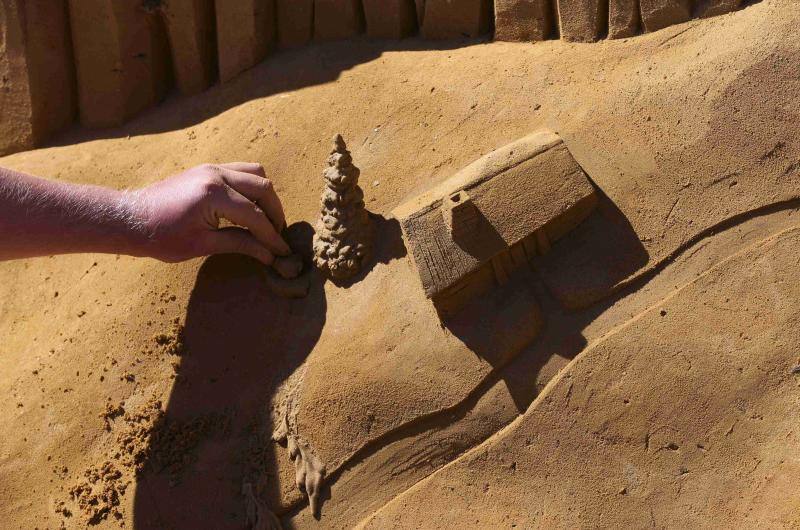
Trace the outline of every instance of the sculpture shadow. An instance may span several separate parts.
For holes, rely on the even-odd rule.
[[[249,101],[336,81],[342,73],[357,66],[380,58],[383,54],[398,51],[411,51],[450,50],[488,42],[488,35],[481,38],[465,38],[446,41],[433,41],[415,37],[394,41],[368,39],[363,36],[347,40],[331,42],[313,42],[301,48],[277,51],[271,54],[260,63],[240,74],[232,80],[223,84],[217,83],[198,95],[184,96],[173,90],[164,101],[144,111],[123,126],[103,129],[88,129],[77,124],[45,145],[52,146],[70,145],[99,139],[133,137],[183,129],[200,124],[215,116]]]
[[[185,352],[177,369],[176,380],[166,406],[164,417],[151,435],[144,470],[137,483],[134,504],[134,528],[139,529],[189,528],[245,528],[245,503],[242,496],[243,483],[252,483],[258,497],[267,505],[275,506],[279,498],[278,480],[265,474],[277,468],[275,446],[270,440],[272,425],[270,406],[277,389],[304,361],[319,339],[326,319],[327,308],[322,279],[314,274],[308,298],[291,300],[276,297],[265,287],[263,266],[247,257],[225,255],[208,258],[200,268],[188,306],[183,338]],[[304,241],[302,253],[310,260],[312,229],[306,222],[298,232]],[[173,451],[176,457],[166,470],[158,454],[164,450]],[[169,440],[170,448],[164,448],[164,439]]]
[[[373,256],[354,277],[342,280],[327,278],[338,287],[347,289],[363,280],[374,268],[378,264],[387,264],[396,259],[404,258],[408,253],[404,243],[399,222],[393,218],[388,218],[370,212],[369,216],[373,229]]]
[[[505,284],[471,301],[459,312],[443,319],[442,324],[477,355],[494,367],[492,374],[482,385],[484,391],[502,379],[521,414],[525,411],[546,382],[539,379],[540,372],[553,358],[572,359],[588,345],[582,331],[594,320],[630,291],[619,287],[649,263],[649,255],[627,218],[600,189],[597,209],[571,232],[553,244],[549,253],[531,259],[530,266],[514,272]]]
[[[534,267],[558,300],[565,306],[571,309],[586,308],[612,293],[618,285],[648,264],[649,255],[632,226],[624,214],[602,190],[596,187],[598,205],[595,211],[571,233],[552,247],[551,252],[533,261]]]

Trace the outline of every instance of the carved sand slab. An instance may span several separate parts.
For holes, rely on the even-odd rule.
[[[440,310],[447,308],[451,299],[455,310],[463,302],[497,283],[503,284],[509,273],[537,255],[548,252],[550,244],[577,226],[595,208],[597,201],[594,188],[559,136],[551,132],[539,132],[518,140],[483,157],[431,190],[398,207],[393,213],[401,225],[409,249],[416,264],[426,295],[434,300]]]
[[[579,42],[592,42],[600,39],[608,20],[608,3],[598,0],[557,0],[557,9],[561,38],[566,41]]]
[[[75,83],[66,3],[58,2],[31,2],[5,1],[0,3],[0,77],[2,84],[0,95],[0,155],[33,148],[55,133],[67,127],[72,122],[76,108]]]
[[[158,15],[146,12],[138,2],[117,2],[109,0],[69,0],[69,16],[77,76],[80,116],[83,125],[89,127],[107,127],[120,125],[139,112],[161,100],[168,90],[170,73],[169,48],[166,34],[155,20]]]
[[[288,48],[305,45],[311,41],[313,36],[314,16],[314,0],[277,0],[276,4],[277,22],[277,37],[279,48]]]
[[[647,32],[653,32],[670,26],[688,21],[691,17],[691,6],[689,0],[640,0],[640,9],[643,28]]]
[[[272,0],[240,0],[236,2],[215,2],[219,77],[222,82],[228,82],[242,72],[259,63],[270,51],[275,35],[275,8]]]
[[[315,0],[314,7],[314,38],[321,41],[346,39],[351,38],[363,32],[364,24],[362,8],[360,2],[356,0]]]
[[[427,39],[450,39],[468,37],[477,37],[487,32],[491,26],[491,3],[487,0],[465,0],[457,3],[451,0],[426,0],[424,15],[421,32],[423,37]]]
[[[495,40],[506,41],[539,41],[547,39],[553,31],[552,5],[546,0],[495,0]]]
[[[365,16],[367,35],[372,38],[399,39],[409,36],[416,32],[417,26],[417,19],[416,10],[413,0],[363,0],[362,3]]]
[[[609,5],[609,17],[608,37],[612,39],[617,39],[631,37],[639,33],[640,28],[639,4],[638,0],[610,0]]]
[[[216,67],[215,62],[216,46],[214,0],[171,0],[162,4],[162,10],[170,45],[175,82],[181,93],[189,95],[201,92],[210,86],[214,81]]]

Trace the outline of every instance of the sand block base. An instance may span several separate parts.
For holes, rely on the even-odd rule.
[[[418,25],[421,29],[424,19],[425,8],[425,4],[426,0],[415,0],[416,12],[417,17]]]
[[[695,3],[695,16],[702,18],[716,16],[732,12],[737,10],[742,7],[743,0],[700,0]]]
[[[647,32],[656,31],[672,25],[679,24],[688,21],[691,17],[691,8],[689,0],[640,0],[640,6],[643,29]]]
[[[363,6],[365,15],[367,36],[374,38],[399,39],[408,36],[414,33],[417,27],[416,10],[413,0],[363,0]]]
[[[605,32],[608,16],[608,3],[601,0],[558,0],[558,9],[559,25],[562,39],[575,42],[592,42],[598,40]]]
[[[216,75],[216,40],[214,22],[214,0],[171,0],[163,6],[163,13],[172,56],[173,70],[177,87],[184,94],[197,94],[212,84]]]
[[[242,72],[254,66],[266,57],[275,38],[275,8],[273,0],[238,0],[234,2],[225,2],[217,0],[216,5],[216,19],[219,75],[222,82],[229,81]]]
[[[583,221],[595,208],[597,200],[594,188],[561,139],[553,133],[541,132],[524,138],[490,153],[431,190],[398,207],[393,213],[399,221],[409,250],[416,264],[425,293],[439,309],[448,312],[495,285],[503,285],[513,271],[523,266],[536,255],[548,253],[551,242],[561,238]]]
[[[289,48],[301,46],[310,42],[313,38],[314,16],[314,0],[276,0],[277,20],[277,40],[280,48]]]
[[[450,39],[468,37],[477,37],[489,31],[491,20],[491,4],[489,0],[464,0],[460,2],[454,2],[450,0],[425,0],[425,11],[422,32],[423,37],[429,39]]]
[[[506,41],[538,41],[546,39],[552,33],[552,7],[549,1],[543,0],[495,0],[495,40]]]
[[[147,14],[137,2],[122,2],[111,0],[70,0],[69,7],[78,83],[79,103],[81,122],[87,127],[104,127],[120,125],[132,116],[163,98],[169,86],[169,48],[166,35],[157,14]]]
[[[612,39],[617,39],[631,37],[639,33],[639,0],[610,0],[609,5],[609,18],[608,37]]]
[[[315,0],[314,9],[314,37],[318,40],[337,40],[350,38],[363,32],[364,24],[361,7],[359,0]]]
[[[66,2],[61,0],[5,0],[0,3],[0,30],[3,34],[0,40],[0,118],[0,155],[35,147],[54,133],[65,128],[73,121],[76,105],[73,63],[69,34]]]

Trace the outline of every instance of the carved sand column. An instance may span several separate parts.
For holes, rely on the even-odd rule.
[[[314,240],[314,263],[321,270],[328,273],[333,279],[340,280],[348,279],[359,272],[372,253],[372,230],[363,199],[364,195],[362,190],[358,185],[360,170],[352,164],[352,158],[341,135],[337,134],[333,140],[334,146],[328,160],[329,167],[323,171],[325,186],[321,201],[321,216],[317,224]]]

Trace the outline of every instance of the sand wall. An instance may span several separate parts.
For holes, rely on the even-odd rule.
[[[54,133],[64,129],[72,123],[76,110],[76,97],[72,51],[68,22],[66,0],[0,0],[0,155],[35,147]]]
[[[360,38],[400,39],[418,34],[424,39],[438,40],[493,36],[495,40],[529,42],[559,38],[570,41],[591,42],[606,38],[623,38],[657,30],[698,17],[716,16],[742,8],[743,0],[245,0],[234,2],[217,0],[0,0],[0,71],[2,75],[0,155],[36,147],[73,122],[78,108],[81,124],[90,127],[118,127],[144,109],[159,102],[173,85],[183,94],[198,93],[217,81],[226,82],[268,57],[273,49],[299,46],[314,41]]]

